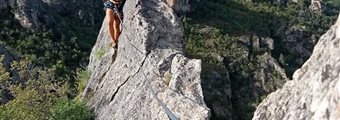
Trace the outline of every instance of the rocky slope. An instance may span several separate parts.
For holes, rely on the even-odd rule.
[[[167,115],[162,108],[157,100],[153,95],[153,90],[157,97],[173,112],[175,116],[181,119],[209,119],[210,115],[210,111],[204,103],[200,77],[201,71],[201,64],[200,60],[189,59],[183,56],[183,52],[185,45],[182,25],[179,19],[171,8],[163,0],[130,0],[125,2],[124,12],[123,31],[119,38],[118,51],[113,50],[110,46],[111,41],[107,29],[107,22],[104,21],[96,43],[92,51],[90,59],[89,68],[92,74],[83,95],[84,99],[87,100],[89,106],[94,109],[98,119],[168,119]]]
[[[198,26],[193,33],[189,33],[188,37],[194,35],[203,37],[204,44],[200,44],[199,49],[204,50],[204,51],[198,53],[198,58],[203,58],[203,72],[202,77],[203,84],[202,84],[205,101],[207,105],[211,110],[212,115],[212,119],[228,119],[247,120],[252,118],[256,105],[262,101],[265,97],[268,94],[283,86],[283,85],[288,79],[283,68],[279,64],[276,59],[272,57],[269,51],[275,48],[274,41],[272,38],[260,37],[253,35],[246,35],[232,39],[220,39],[223,38],[227,38],[227,36],[214,38],[211,36],[216,36],[214,28],[207,26]],[[193,41],[197,43],[201,42],[200,39],[195,38],[188,42],[189,47],[188,51],[192,50],[191,46]]]
[[[23,27],[28,28],[32,30],[38,30],[43,28],[43,26],[53,26],[57,24],[66,24],[61,22],[65,21],[62,18],[67,16],[68,19],[76,18],[81,20],[82,23],[78,24],[92,25],[92,27],[95,23],[97,18],[96,16],[100,10],[102,2],[94,1],[96,0],[75,1],[51,0],[0,0],[0,9],[6,9],[10,8],[15,16],[15,17],[20,23]]]
[[[3,61],[0,61],[4,67],[11,75],[13,80],[19,81],[20,79],[18,72],[14,69],[12,69],[12,65],[11,67],[12,62],[19,59],[17,56],[10,54],[10,53],[6,47],[0,43],[0,57],[3,57]]]
[[[11,69],[11,62],[13,62],[17,58],[9,53],[7,49],[1,43],[0,46],[0,72],[2,67],[4,70],[9,72],[12,76],[12,79],[15,80],[20,80],[19,74],[13,69]],[[9,92],[6,88],[2,88],[5,86],[0,85],[0,105],[6,103],[14,98]],[[0,75],[0,81],[3,82],[1,79],[2,75]]]
[[[339,82],[340,66],[339,62],[340,60],[340,16],[339,17],[337,23],[331,27],[329,31],[322,36],[315,47],[312,55],[303,66],[294,73],[293,80],[286,83],[283,88],[269,95],[258,107],[254,115],[253,120],[260,120],[285,119],[283,120],[309,119],[313,120],[328,119],[334,120],[340,118],[340,108],[339,104],[340,96],[340,80]]]
[[[247,120],[252,119],[255,109],[267,95],[281,88],[288,79],[292,79],[293,74],[311,55],[314,47],[321,35],[325,33],[334,22],[338,12],[324,0],[322,12],[313,13],[307,8],[311,3],[298,0],[294,1],[290,0],[253,0],[222,0],[206,1],[202,0],[191,4],[191,8],[200,8],[193,11],[195,12],[189,12],[184,20],[184,24],[186,29],[186,36],[188,40],[187,49],[190,57],[202,59],[203,67],[203,91],[206,104],[211,109],[212,119],[228,119]],[[278,4],[285,1],[288,4]]]
[[[6,47],[1,44],[0,45],[0,57],[3,57],[3,61],[1,61],[5,68],[8,70],[10,69],[10,65],[13,60],[14,60],[14,56],[10,54],[6,48]]]

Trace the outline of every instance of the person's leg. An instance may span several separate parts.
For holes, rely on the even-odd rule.
[[[113,21],[114,27],[114,37],[116,44],[118,41],[118,39],[121,32],[120,29],[120,20],[116,14],[114,16],[114,23]]]
[[[108,27],[109,33],[111,37],[112,41],[112,46],[114,47],[116,44],[117,39],[116,38],[118,37],[115,37],[114,23],[115,19],[114,20],[115,15],[113,10],[111,9],[106,9],[106,15],[109,27],[108,25]]]

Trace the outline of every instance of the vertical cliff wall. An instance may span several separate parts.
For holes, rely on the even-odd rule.
[[[173,112],[175,116],[181,119],[209,119],[210,111],[206,106],[203,99],[200,74],[201,74],[201,61],[189,59],[183,56],[183,51],[185,44],[182,25],[180,21],[171,8],[166,4],[164,0],[127,0],[124,9],[123,31],[119,38],[118,51],[111,48],[111,40],[108,33],[107,20],[104,21],[96,43],[92,50],[88,69],[92,72],[91,77],[83,95],[84,99],[87,100],[89,106],[94,109],[98,119],[168,119],[167,115],[152,94],[152,90],[155,92],[157,97]]]
[[[293,80],[286,83],[283,88],[269,95],[258,107],[254,115],[253,120],[295,120],[299,119],[306,120],[324,120],[328,119],[333,120],[340,119],[340,48],[340,15],[335,25],[331,27],[329,31],[322,36],[315,47],[312,55],[303,66],[294,73]]]

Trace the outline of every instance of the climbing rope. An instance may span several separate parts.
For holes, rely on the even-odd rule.
[[[152,87],[149,80],[147,78],[144,72],[145,71],[142,71],[144,78],[144,79],[147,84],[147,86],[150,90],[150,92],[154,98],[160,105],[169,118],[169,119],[174,120],[178,120],[178,119],[168,107],[159,99],[156,93]],[[114,9],[115,13],[118,17],[121,22],[120,23],[122,30],[123,32],[123,30],[127,30],[124,25],[123,23],[122,25],[122,19],[121,19],[117,9],[117,6],[114,7]],[[143,54],[145,52],[143,52],[136,47],[136,46],[129,42],[130,41],[132,41],[125,33],[125,37],[129,40],[127,43],[137,50],[139,52]]]
[[[142,72],[144,76],[144,80],[146,81],[147,85],[149,88],[153,97],[154,97],[164,110],[165,112],[171,120],[178,120],[178,119],[171,111],[157,96],[151,85],[149,80],[147,78],[144,72]]]

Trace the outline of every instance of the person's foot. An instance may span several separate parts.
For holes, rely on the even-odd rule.
[[[117,43],[116,42],[112,42],[112,46],[113,48],[117,48]]]

